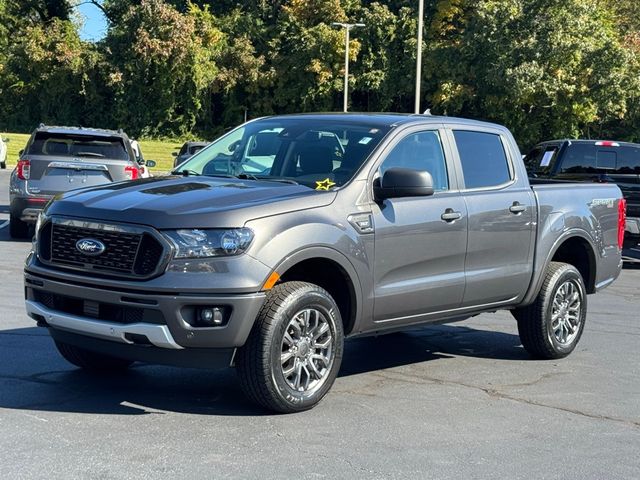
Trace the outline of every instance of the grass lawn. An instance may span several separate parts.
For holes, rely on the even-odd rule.
[[[173,166],[173,162],[174,158],[171,153],[179,150],[183,143],[182,141],[139,140],[139,142],[145,159],[156,161],[157,166],[150,171],[158,173],[169,171]],[[0,137],[9,139],[7,146],[7,168],[13,168],[17,162],[18,156],[18,152],[24,148],[29,138],[30,134],[0,133]]]

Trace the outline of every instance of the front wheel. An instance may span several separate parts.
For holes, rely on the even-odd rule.
[[[551,262],[547,270],[542,287],[534,303],[526,307],[517,309],[512,312],[517,321],[519,334],[523,346],[533,357],[545,359],[555,359],[567,356],[575,349],[582,335],[585,323],[587,308],[587,301],[585,285],[581,275],[573,265],[557,262]]]
[[[291,413],[311,409],[324,397],[334,383],[342,360],[344,337],[341,317],[338,307],[329,293],[316,285],[303,282],[286,282],[275,287],[270,291],[244,347],[238,353],[237,364],[241,385],[246,395],[255,402],[271,410],[283,413]]]

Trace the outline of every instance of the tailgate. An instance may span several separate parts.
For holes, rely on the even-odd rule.
[[[52,160],[50,157],[46,159],[31,159],[31,174],[27,186],[29,193],[41,195],[53,195],[75,189],[107,184],[120,179],[114,177],[107,164],[93,161]],[[120,168],[123,169],[122,162]]]

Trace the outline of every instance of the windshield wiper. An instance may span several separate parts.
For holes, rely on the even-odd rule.
[[[237,175],[236,174],[236,178],[243,179],[255,180],[259,180],[259,178],[252,174],[245,172],[244,172]]]
[[[181,175],[185,177],[192,176],[190,175],[196,176],[200,176],[201,174],[195,171],[187,169],[182,169],[184,170],[175,170],[171,172],[172,174],[177,175]]]
[[[257,180],[261,180],[275,182],[284,183],[288,184],[299,185],[297,181],[290,179],[282,177],[276,177],[264,175],[260,176],[252,176]]]
[[[73,156],[80,157],[88,157],[105,158],[105,155],[99,153],[91,152],[77,152],[73,154]]]

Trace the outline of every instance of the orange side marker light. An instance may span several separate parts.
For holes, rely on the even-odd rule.
[[[269,277],[265,283],[263,287],[263,290],[268,290],[272,289],[275,284],[277,283],[280,278],[280,276],[275,270]]]

